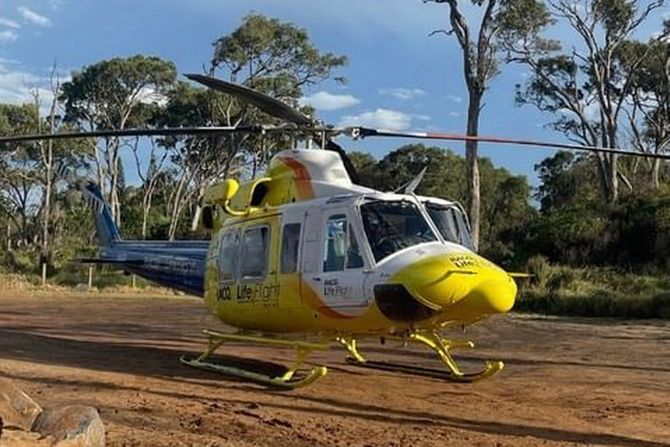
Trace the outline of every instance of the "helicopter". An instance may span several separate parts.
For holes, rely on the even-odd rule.
[[[425,346],[434,352],[443,366],[437,377],[458,382],[471,382],[491,377],[505,367],[502,361],[487,361],[478,372],[464,372],[452,354],[452,349],[474,348],[474,341],[446,338],[445,330],[467,326],[512,309],[518,292],[515,278],[525,274],[508,272],[476,253],[472,243],[467,215],[459,203],[414,193],[425,171],[395,191],[385,192],[358,185],[355,169],[344,150],[332,139],[336,136],[364,137],[397,137],[499,143],[651,157],[666,159],[670,156],[590,146],[442,133],[402,132],[362,127],[339,128],[323,125],[282,102],[252,89],[205,75],[193,74],[185,76],[214,90],[230,94],[287,123],[279,126],[194,127],[112,130],[0,137],[0,144],[45,139],[155,135],[198,135],[285,132],[306,139],[307,147],[282,149],[271,158],[265,175],[242,183],[230,178],[211,184],[206,191],[201,225],[210,233],[210,241],[124,241],[98,186],[92,182],[81,183],[81,189],[93,206],[99,246],[98,257],[78,259],[83,263],[106,264],[166,286],[202,297],[211,314],[236,332],[206,329],[207,345],[201,356],[179,358],[183,364],[283,389],[294,389],[312,384],[328,372],[326,365],[303,367],[312,352],[328,350],[334,344],[345,349],[348,363],[369,368],[435,375],[435,370],[368,360],[357,344],[364,339],[394,340]],[[212,355],[227,342],[240,342],[295,349],[295,357],[281,375],[270,375],[253,369],[211,361]]]

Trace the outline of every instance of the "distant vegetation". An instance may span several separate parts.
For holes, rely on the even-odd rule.
[[[525,177],[515,175],[484,158],[477,160],[481,178],[480,253],[512,271],[532,270],[537,276],[524,285],[517,309],[555,313],[667,318],[670,265],[670,168],[667,162],[558,152],[535,165],[541,183],[534,190]],[[126,238],[166,239],[195,237],[205,186],[225,177],[248,178],[262,173],[273,153],[291,143],[287,135],[266,136],[185,137],[87,140],[49,143],[0,145],[0,273],[35,276],[46,261],[51,282],[67,285],[85,281],[85,274],[69,264],[71,259],[94,253],[94,233],[91,218],[73,185],[77,179],[91,178],[101,185]],[[587,11],[598,12],[591,20],[595,30],[609,29],[611,40],[585,56],[563,53],[561,42],[541,38],[545,28],[555,20],[583,13],[570,2],[557,1],[549,10],[533,9],[536,0],[513,0],[494,16],[507,30],[498,36],[496,60],[521,63],[531,75],[509,100],[547,112],[550,127],[578,142],[626,147],[643,152],[666,152],[670,143],[670,45],[661,38],[670,33],[670,21],[646,43],[634,40],[631,25],[638,26],[651,12],[632,1],[582,0]],[[174,63],[155,57],[140,55],[96,62],[81,68],[63,83],[54,69],[50,96],[35,88],[33,100],[23,105],[0,104],[0,135],[90,129],[119,129],[135,127],[273,124],[275,120],[220,94],[179,81]],[[317,50],[304,29],[253,13],[236,30],[215,40],[208,72],[260,90],[297,107],[305,87],[329,79],[346,82],[338,72],[347,64],[347,57]],[[358,151],[350,155],[365,185],[391,191],[415,176],[425,165],[429,168],[417,193],[469,203],[471,163],[449,150],[420,144],[398,147],[379,160]],[[601,58],[607,56],[607,79],[603,78]],[[111,276],[109,282],[128,282],[128,278]],[[523,14],[532,9],[533,23]],[[556,7],[571,8],[560,14]]]

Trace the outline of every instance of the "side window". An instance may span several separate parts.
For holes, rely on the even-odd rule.
[[[237,270],[237,261],[239,254],[238,250],[239,244],[239,235],[238,231],[229,231],[224,234],[220,242],[218,262],[219,270],[219,281],[234,281]]]
[[[346,255],[347,233],[347,223],[346,216],[342,214],[338,214],[330,217],[326,223],[326,234],[324,252],[323,272],[327,272],[344,270]]]
[[[265,277],[267,273],[269,246],[269,228],[266,226],[250,228],[245,230],[242,239],[241,262],[241,267],[240,271],[242,279],[261,279]]]
[[[284,225],[282,233],[281,260],[281,273],[292,273],[297,271],[299,247],[301,224],[299,223],[293,223]]]
[[[357,241],[351,225],[348,226],[349,234],[349,242],[347,252],[347,259],[346,268],[361,268],[364,266],[363,261]]]
[[[326,223],[326,235],[324,245],[323,272],[342,271],[346,268],[358,268],[363,267],[363,261],[358,244],[352,230],[351,226],[347,224],[347,217],[343,214],[337,214],[330,217]]]

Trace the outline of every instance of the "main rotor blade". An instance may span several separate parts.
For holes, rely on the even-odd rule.
[[[425,139],[455,141],[474,141],[486,143],[494,143],[527,146],[552,148],[563,149],[574,151],[583,151],[643,157],[670,160],[670,154],[647,153],[643,152],[604,147],[542,141],[484,136],[470,136],[461,134],[432,132],[403,132],[388,130],[359,127],[352,129],[352,136],[361,138],[370,137],[392,137]]]
[[[274,98],[242,85],[232,83],[216,78],[199,74],[184,74],[187,78],[206,86],[214,90],[229,94],[241,100],[254,105],[262,111],[277,118],[300,125],[311,125],[315,122],[310,118],[286,104]]]
[[[82,138],[109,137],[153,136],[188,135],[208,135],[225,134],[239,132],[261,132],[265,130],[260,127],[256,126],[250,126],[246,127],[184,127],[166,128],[144,129],[103,130],[84,132],[67,132],[51,134],[41,134],[10,136],[0,136],[0,143],[11,143],[42,140],[56,140]]]

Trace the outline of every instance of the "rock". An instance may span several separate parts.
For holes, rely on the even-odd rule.
[[[25,393],[6,379],[0,379],[0,419],[2,419],[5,428],[10,427],[20,428],[24,430],[30,430],[38,416],[42,413],[42,408]]]
[[[38,433],[15,430],[9,430],[5,429],[0,439],[0,447],[52,447],[54,440],[50,437],[43,437]]]
[[[54,447],[105,447],[105,428],[96,408],[79,405],[72,405],[59,408],[45,410],[39,415],[32,429],[44,436],[52,436],[55,441]]]

